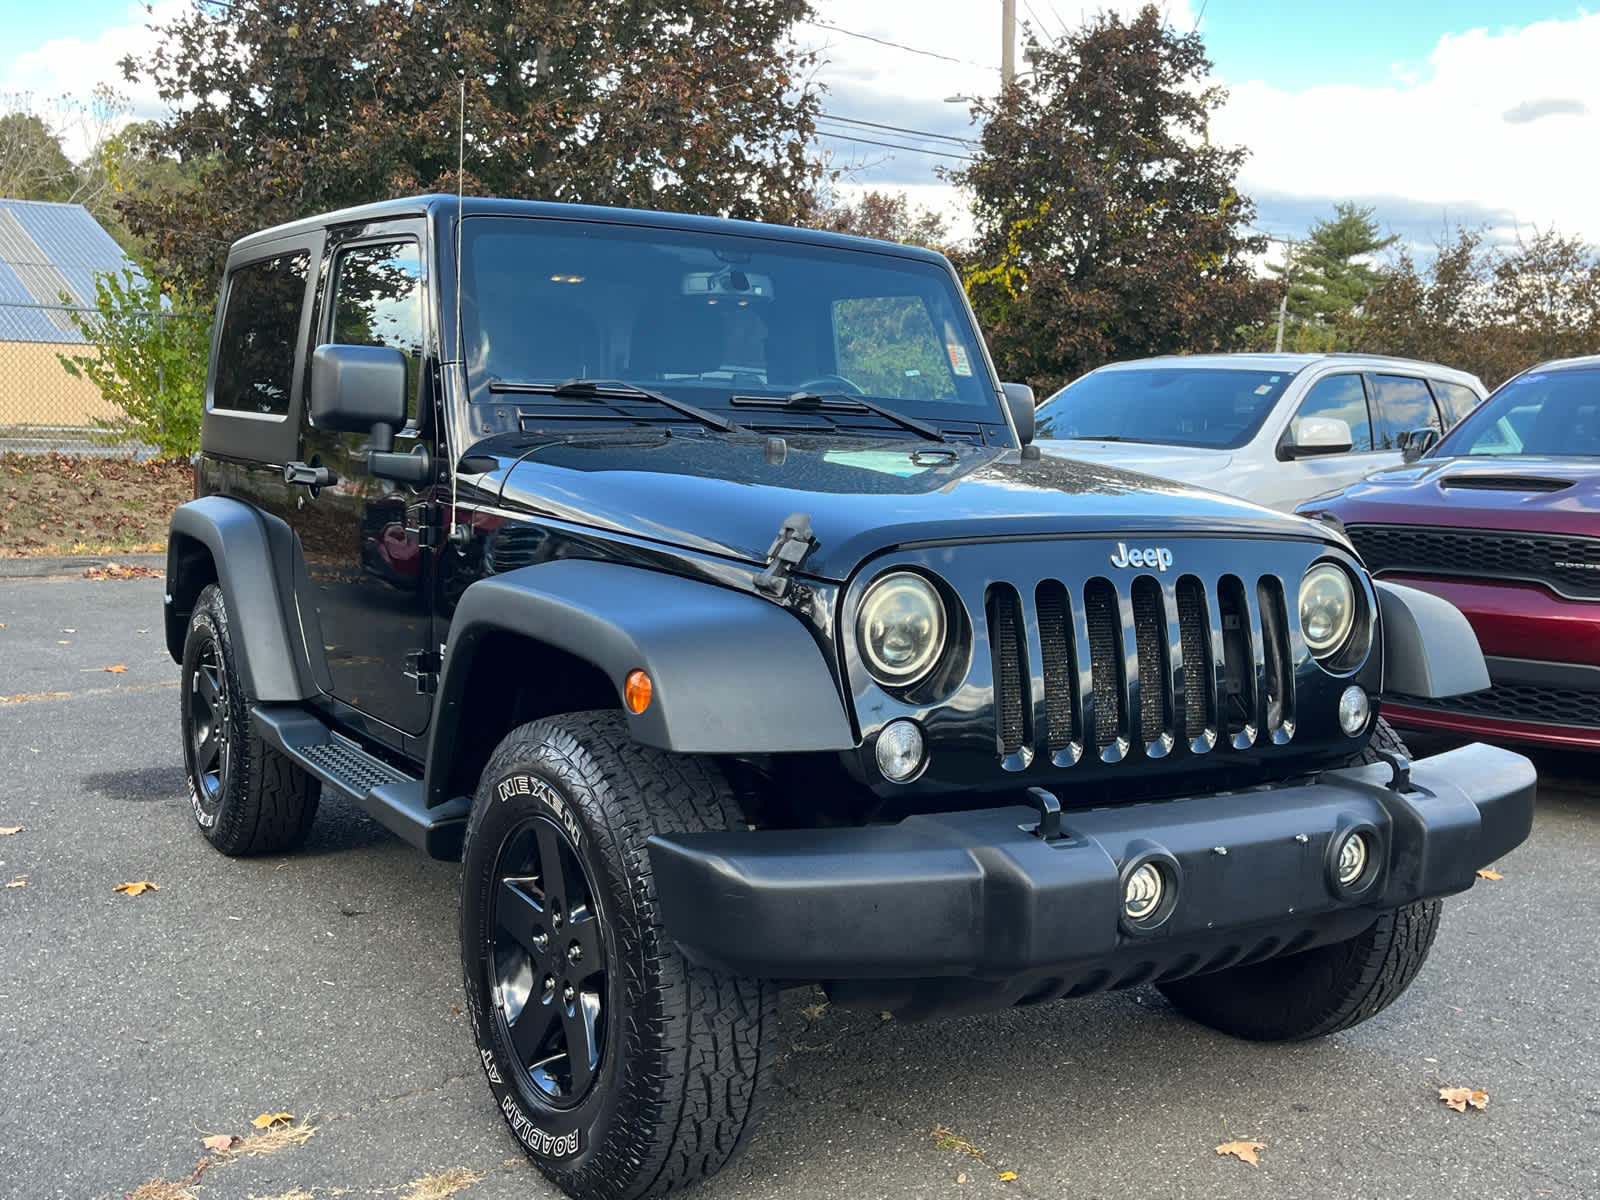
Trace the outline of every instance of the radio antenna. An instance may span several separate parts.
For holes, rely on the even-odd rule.
[[[458,380],[465,385],[466,361],[463,333],[462,310],[462,231],[464,203],[464,161],[466,74],[463,70],[459,85],[458,129],[457,214],[454,241],[455,330]],[[464,444],[450,456],[451,509],[449,518],[451,542],[464,546],[469,534],[458,520],[458,496],[459,462],[466,449]]]

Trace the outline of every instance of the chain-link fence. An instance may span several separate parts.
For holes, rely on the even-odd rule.
[[[122,415],[85,374],[74,377],[61,363],[61,357],[95,357],[96,349],[85,341],[72,318],[94,318],[97,310],[80,306],[21,303],[0,299],[0,452],[80,454],[153,457],[156,448],[138,441],[120,442],[100,424],[115,421]],[[195,319],[187,315],[159,312],[142,314],[160,327],[164,322]],[[160,391],[165,384],[158,371],[153,386]]]

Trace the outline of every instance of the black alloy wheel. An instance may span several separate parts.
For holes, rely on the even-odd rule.
[[[553,820],[538,815],[509,831],[497,857],[491,939],[495,977],[496,1020],[517,1057],[523,1083],[544,1103],[559,1109],[570,1108],[584,1100],[598,1074],[608,1039],[607,960],[599,897],[570,838]]]
[[[230,765],[230,742],[228,733],[231,699],[216,639],[207,631],[197,635],[199,639],[194,668],[186,698],[187,732],[197,804],[206,813],[214,815],[220,804]]]

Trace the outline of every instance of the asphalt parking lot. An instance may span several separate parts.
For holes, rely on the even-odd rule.
[[[177,672],[162,644],[159,579],[89,581],[73,575],[0,580],[0,829],[0,885],[0,927],[0,1197],[119,1198],[154,1179],[183,1185],[192,1196],[298,1200],[346,1195],[422,1196],[415,1181],[460,1169],[466,1200],[556,1195],[523,1160],[484,1087],[459,1002],[454,865],[431,862],[337,800],[325,802],[307,848],[288,857],[233,861],[216,854],[192,827],[177,735]],[[1041,1197],[1600,1197],[1600,791],[1591,759],[1541,756],[1542,793],[1532,840],[1497,865],[1503,876],[1449,901],[1431,961],[1403,1000],[1364,1026],[1316,1043],[1278,1047],[1239,1044],[1178,1018],[1151,989],[943,1023],[912,1025],[824,1007],[815,993],[786,996],[782,1036],[787,1048],[771,1109],[746,1158],[696,1195],[705,1199],[1002,1195]],[[252,1117],[283,1111],[312,1132],[267,1154],[208,1156],[202,1137],[253,1134]],[[1441,1085],[1486,1089],[1487,1110],[1454,1113],[1436,1099]],[[1265,1142],[1257,1167],[1213,1152],[1232,1139]],[[113,887],[142,879],[161,889],[131,898]]]

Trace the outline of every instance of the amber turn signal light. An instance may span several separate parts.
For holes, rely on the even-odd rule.
[[[653,691],[653,684],[648,674],[641,669],[634,669],[626,676],[624,690],[624,700],[629,710],[636,715],[643,713],[650,704]]]

